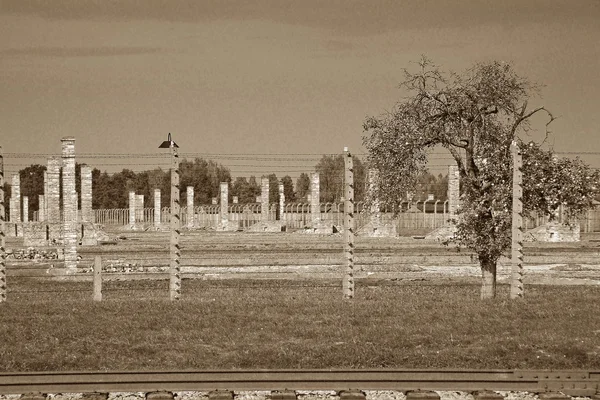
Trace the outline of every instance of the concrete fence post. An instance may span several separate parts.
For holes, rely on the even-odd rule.
[[[6,266],[5,262],[6,258],[6,236],[5,231],[6,227],[5,220],[6,214],[5,214],[4,171],[4,163],[2,146],[0,149],[0,302],[6,301]]]
[[[179,241],[180,237],[181,222],[180,215],[180,181],[179,158],[177,148],[172,141],[171,147],[172,163],[171,168],[171,199],[170,204],[171,208],[170,225],[171,234],[170,241],[170,300],[179,300],[181,293],[181,275],[180,260],[181,254]]]
[[[523,218],[522,213],[523,209],[522,198],[523,194],[522,181],[522,154],[516,142],[512,141],[511,150],[513,162],[512,210],[512,235],[511,246],[512,270],[511,281],[510,298],[513,299],[523,297],[524,293],[523,278]]]
[[[101,256],[97,255],[94,260],[93,281],[93,301],[102,301],[102,265]]]
[[[157,188],[155,189],[154,190],[154,226],[158,228],[161,224],[161,190]]]
[[[343,295],[344,299],[353,299],[355,290],[354,279],[354,238],[355,234],[354,207],[354,188],[353,159],[347,147],[344,147],[344,154],[345,176],[344,184],[345,188],[344,205],[344,211],[345,215],[344,222],[345,250],[344,248],[345,258],[345,272],[343,280]]]
[[[72,274],[76,272],[77,268],[77,199],[75,171],[75,137],[65,137],[61,139],[62,145],[62,153],[63,169],[62,173],[63,199],[63,234],[64,256],[65,267],[68,274]]]

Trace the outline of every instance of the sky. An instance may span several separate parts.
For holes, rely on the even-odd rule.
[[[545,86],[530,105],[547,107],[558,119],[553,122],[549,142],[557,152],[581,153],[583,159],[600,168],[600,0],[326,0],[143,0],[1,0],[0,7],[0,140],[9,168],[19,166],[7,155],[60,153],[60,138],[74,135],[78,154],[155,154],[169,131],[183,154],[313,155],[342,153],[344,147],[357,154],[364,153],[362,125],[366,117],[390,110],[406,93],[399,88],[404,68],[409,68],[424,54],[445,70],[460,72],[478,62],[497,60],[512,63],[517,73]],[[127,158],[95,159],[103,170],[112,164],[127,166]],[[542,138],[544,119],[533,119],[532,139]],[[239,167],[239,172],[254,172],[253,166]]]

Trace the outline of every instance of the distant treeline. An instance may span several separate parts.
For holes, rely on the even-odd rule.
[[[144,195],[144,207],[153,207],[155,187],[161,190],[161,204],[167,207],[170,203],[170,171],[159,168],[137,173],[126,168],[119,172],[110,174],[95,168],[92,171],[92,190],[93,194],[92,207],[96,209],[128,208],[128,194],[132,190],[139,195]],[[194,186],[194,204],[210,204],[212,199],[220,197],[220,182],[229,182],[229,202],[236,196],[239,204],[254,203],[261,192],[260,181],[262,177],[253,176],[232,178],[230,169],[214,161],[197,158],[193,160],[183,159],[180,163],[180,203],[185,206],[187,200],[186,187]],[[319,173],[320,183],[320,202],[339,202],[343,199],[344,169],[343,155],[324,155],[315,166],[315,171]],[[280,178],[275,174],[265,175],[270,181],[269,201],[276,204],[279,200],[279,183],[283,183],[285,202],[307,202],[307,197],[310,193],[310,173],[301,173],[294,183],[289,174]],[[47,166],[36,164],[27,167],[19,171],[21,182],[21,195],[29,198],[30,219],[34,211],[38,210],[38,195],[44,194],[43,176]],[[437,200],[446,200],[447,176],[425,173],[415,191],[413,200],[425,200],[429,194],[433,194]],[[355,201],[361,201],[365,199],[367,180],[366,168],[358,157],[354,156]],[[10,183],[6,182],[4,186],[7,218],[9,214],[9,205],[8,200],[11,195]],[[81,164],[76,163],[76,184],[80,194],[80,176]]]

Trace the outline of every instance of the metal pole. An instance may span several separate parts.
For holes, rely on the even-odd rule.
[[[171,199],[170,204],[171,208],[170,223],[171,232],[170,243],[170,300],[179,300],[181,292],[181,275],[180,260],[181,254],[179,242],[181,221],[180,220],[180,212],[179,163],[177,147],[171,142],[172,167],[171,165]]]
[[[524,293],[523,280],[523,249],[522,245],[523,239],[523,220],[522,213],[523,209],[522,200],[523,191],[522,186],[522,155],[517,143],[513,141],[511,145],[511,150],[513,161],[512,214],[512,273],[510,295],[511,299],[523,297]]]
[[[345,212],[344,225],[345,247],[344,249],[345,259],[345,272],[343,280],[343,295],[344,299],[352,299],[355,293],[354,276],[354,238],[355,234],[354,211],[354,187],[353,164],[352,156],[346,147],[344,151],[345,177],[345,195],[344,208]]]
[[[2,147],[0,145],[0,302],[6,301],[6,266],[5,264],[6,254],[5,245],[6,247],[5,230],[5,224],[4,183],[4,164]]]

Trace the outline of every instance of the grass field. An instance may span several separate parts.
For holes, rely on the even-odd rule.
[[[497,368],[600,368],[600,286],[527,286],[525,300],[506,301],[508,286],[499,286],[499,300],[480,302],[478,284],[457,284],[451,285],[387,282],[372,283],[358,282],[356,299],[349,301],[342,300],[339,282],[311,281],[219,281],[185,280],[184,299],[178,302],[168,302],[167,281],[107,283],[105,301],[92,303],[90,283],[29,282],[24,293],[16,284],[9,293],[9,301],[0,306],[0,371],[70,370],[232,369],[243,368],[372,368],[376,367]]]

